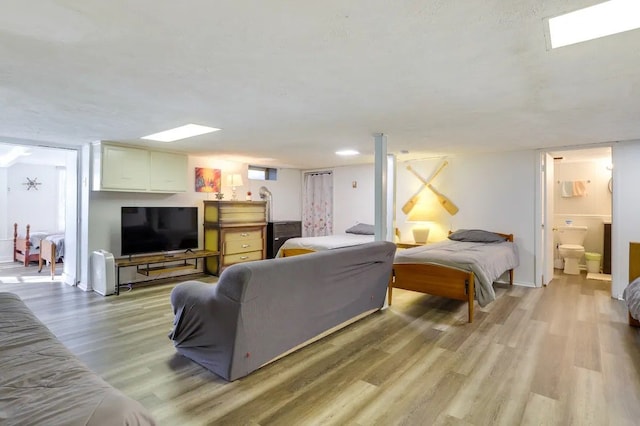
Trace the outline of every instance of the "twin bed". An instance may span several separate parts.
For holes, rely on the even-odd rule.
[[[480,306],[484,306],[495,299],[494,282],[508,273],[509,284],[513,285],[513,271],[519,264],[518,250],[513,240],[513,235],[489,232],[481,230],[460,230],[450,234],[449,240],[397,251],[393,267],[393,276],[388,287],[388,301],[391,306],[394,287],[468,302],[468,321],[473,322],[474,306],[474,299],[477,299]],[[362,244],[373,240],[373,235],[347,235],[320,237],[293,238],[286,241],[277,255],[285,257],[352,245]]]
[[[26,225],[26,233],[19,235],[17,222],[14,225],[14,239],[13,260],[22,263],[27,266],[32,262],[38,262],[40,273],[45,263],[49,263],[52,278],[54,277],[57,262],[61,261],[64,255],[64,233],[58,232],[43,232],[39,231],[31,232],[31,225]]]

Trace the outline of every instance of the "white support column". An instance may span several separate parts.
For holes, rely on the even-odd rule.
[[[381,133],[374,134],[375,144],[375,191],[375,241],[385,240],[387,236],[387,211],[386,207],[387,201],[387,143],[386,136]]]
[[[396,186],[396,156],[393,154],[387,154],[386,191],[386,213],[387,217],[386,221],[387,225],[386,234],[386,240],[393,242],[395,241],[396,218],[395,212],[396,198],[396,194],[395,190]]]

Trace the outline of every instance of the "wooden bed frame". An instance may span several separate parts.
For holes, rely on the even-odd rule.
[[[24,238],[18,236],[18,224],[14,222],[14,249],[13,260],[18,261],[23,263],[26,268],[32,262],[38,262],[39,267],[38,272],[40,273],[46,262],[49,262],[51,277],[54,279],[56,267],[56,248],[54,242],[46,239],[40,240],[40,246],[39,253],[30,253],[31,248],[30,237],[30,224],[26,225],[26,233]]]
[[[315,250],[309,249],[293,248],[289,248],[291,249],[282,249],[282,256],[280,257],[288,257],[311,253],[315,252]]]
[[[30,253],[31,246],[30,239],[30,225],[26,225],[26,232],[25,237],[18,237],[18,224],[14,222],[14,241],[13,260],[18,262],[22,262],[26,268],[30,262],[39,262],[39,253]]]
[[[42,269],[46,262],[49,262],[51,278],[53,279],[55,275],[56,267],[56,260],[57,260],[55,243],[51,240],[43,239],[40,245],[40,254],[38,262],[39,267],[38,272],[40,273]]]
[[[391,305],[393,288],[409,290],[468,302],[468,322],[473,323],[475,292],[474,273],[444,266],[431,264],[393,264],[393,277],[389,284],[388,293],[388,304]],[[513,243],[513,234],[495,233],[504,237],[509,241]],[[513,269],[509,269],[509,276],[510,285],[513,285]]]
[[[473,273],[445,266],[432,264],[393,264],[393,274],[388,287],[388,305],[392,305],[392,298],[393,288],[409,290],[468,302],[468,322],[472,324],[473,320],[475,295],[475,282]],[[282,250],[282,258],[316,252],[311,249],[292,248]],[[496,233],[511,242],[515,241],[512,234]],[[514,270],[509,269],[509,284],[513,285]]]
[[[640,276],[640,243],[636,242],[630,242],[629,251],[629,283],[633,282],[636,278]],[[636,327],[640,327],[640,322],[632,317],[630,311],[628,314],[628,321],[630,326]]]

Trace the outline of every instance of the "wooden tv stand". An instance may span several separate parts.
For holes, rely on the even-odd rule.
[[[182,253],[164,254],[151,255],[147,256],[125,257],[119,258],[115,260],[116,272],[116,295],[118,295],[120,286],[131,286],[131,283],[125,284],[120,284],[120,269],[126,267],[131,267],[135,266],[137,273],[148,276],[180,270],[192,269],[196,270],[198,267],[198,259],[205,259],[211,257],[218,256],[220,252],[207,250],[195,250]],[[169,265],[163,265],[169,262],[173,263]]]

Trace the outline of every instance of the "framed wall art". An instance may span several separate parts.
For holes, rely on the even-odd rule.
[[[195,192],[204,192],[219,193],[221,189],[221,170],[219,169],[203,168],[195,167]]]

